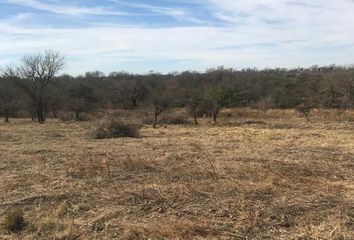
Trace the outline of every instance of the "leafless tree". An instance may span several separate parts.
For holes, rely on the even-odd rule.
[[[52,82],[57,73],[58,73],[62,70],[65,64],[65,57],[58,52],[51,50],[46,50],[44,54],[38,53],[39,54],[25,55],[22,59],[22,64],[18,67],[6,67],[3,72],[5,76],[11,76],[15,84],[19,87],[28,95],[31,100],[37,119],[38,123],[44,123],[46,119],[45,93],[48,85]]]

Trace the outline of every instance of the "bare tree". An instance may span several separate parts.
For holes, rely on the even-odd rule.
[[[33,108],[36,114],[37,120],[40,123],[44,123],[46,119],[46,111],[45,94],[47,87],[58,73],[63,69],[65,62],[65,57],[58,52],[51,50],[46,50],[43,55],[41,53],[30,55],[25,55],[22,59],[22,63],[18,68],[8,67],[3,71],[5,76],[11,76],[15,84],[19,87],[28,95],[32,102]]]

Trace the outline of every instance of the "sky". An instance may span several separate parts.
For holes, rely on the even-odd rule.
[[[107,73],[115,71],[125,71],[137,73],[145,73],[152,70],[164,73],[176,71],[193,70],[202,71],[208,68],[220,66],[238,69],[245,68],[308,67],[314,65],[349,65],[354,63],[354,0],[138,0],[0,0],[0,66],[19,63],[23,55],[42,52],[46,49],[59,51],[66,56],[66,65],[64,72],[74,75],[97,70]]]

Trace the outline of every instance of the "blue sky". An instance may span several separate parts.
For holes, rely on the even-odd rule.
[[[200,70],[221,65],[238,69],[248,67],[289,67],[336,64],[354,64],[354,0],[183,0],[37,0],[0,0],[0,65],[17,64],[23,54],[41,52],[45,49],[55,49],[66,55],[67,61],[65,72],[75,75],[88,71],[99,70],[108,73],[114,71],[126,71],[142,73],[152,70],[163,72],[190,70]]]

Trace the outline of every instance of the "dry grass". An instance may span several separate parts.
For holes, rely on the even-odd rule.
[[[141,130],[142,137],[137,139],[117,139],[95,140],[89,135],[95,123],[66,123],[51,121],[42,126],[23,120],[17,120],[10,124],[0,123],[0,223],[4,221],[7,214],[15,209],[23,210],[27,225],[21,233],[13,234],[0,227],[0,239],[201,239],[354,239],[354,123],[316,120],[308,123],[302,118],[289,118],[290,113],[277,113],[277,117],[263,119],[246,117],[236,120],[228,120],[227,124],[212,125],[205,122],[200,126],[167,126],[156,129],[147,126]]]

